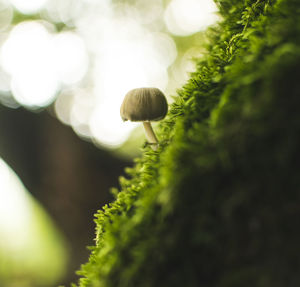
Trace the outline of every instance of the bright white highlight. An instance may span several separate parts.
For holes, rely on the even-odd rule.
[[[84,44],[80,37],[71,33],[61,33],[55,36],[49,32],[41,22],[23,22],[15,27],[11,32],[9,37],[2,47],[1,56],[2,64],[4,69],[11,77],[11,90],[16,101],[25,106],[35,108],[49,105],[54,99],[59,89],[62,84],[73,84],[81,80],[85,74],[87,69],[88,58]]]
[[[43,8],[48,0],[10,0],[14,7],[22,13],[25,14],[32,14],[37,12]]]
[[[175,35],[184,36],[192,34],[197,32],[206,28],[210,25],[216,22],[217,18],[216,11],[217,13],[217,8],[215,4],[212,0],[173,0],[168,6],[165,12],[165,22],[169,31]]]
[[[120,115],[119,110],[119,106],[116,106],[116,103],[109,103],[95,110],[91,119],[90,123],[90,127],[92,134],[95,139],[97,143],[107,147],[116,147],[120,145],[127,139],[131,131],[138,125],[135,123],[130,123],[128,122],[124,123],[119,119]]]
[[[30,201],[23,185],[14,173],[1,158],[0,160],[0,180],[1,184],[0,193],[0,246],[6,247],[17,248],[24,247],[30,235],[31,209],[32,209]]]
[[[51,52],[51,45],[50,47],[51,36],[42,24],[34,22],[25,22],[16,26],[12,31],[8,39],[4,44],[2,50],[2,61],[4,69],[12,76],[11,89],[16,100],[21,104],[27,106],[43,106],[48,104],[53,100],[58,87],[58,80],[55,71],[55,64]]]
[[[69,32],[64,32],[66,33],[61,33],[55,36],[52,43],[54,50],[55,59],[58,63],[57,68],[57,74],[59,78],[64,84],[68,85],[73,84],[79,81],[83,78],[86,73],[88,65],[88,57],[85,49],[85,45],[83,41],[80,37],[73,33]]]

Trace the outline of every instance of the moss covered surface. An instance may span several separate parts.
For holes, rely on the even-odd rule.
[[[87,264],[82,267],[79,286],[129,287],[186,286],[216,286],[220,287],[249,286],[295,287],[300,285],[300,152],[300,2],[296,0],[245,0],[217,0],[223,21],[219,25],[208,30],[209,43],[206,54],[197,62],[197,70],[185,86],[179,91],[175,103],[171,106],[167,119],[163,121],[158,130],[161,146],[157,152],[146,146],[142,158],[136,160],[134,168],[127,170],[128,178],[121,178],[122,191],[115,191],[116,200],[98,212],[96,221],[97,227],[97,241]]]

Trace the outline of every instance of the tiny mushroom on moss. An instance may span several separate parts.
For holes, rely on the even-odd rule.
[[[140,88],[131,90],[127,93],[124,99],[120,109],[120,114],[123,121],[143,122],[144,127],[147,140],[151,145],[154,151],[158,146],[158,141],[156,136],[153,130],[151,125],[151,121],[158,121],[164,118],[168,111],[168,104],[165,95],[157,88]]]

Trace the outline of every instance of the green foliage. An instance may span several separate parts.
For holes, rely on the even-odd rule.
[[[208,30],[207,54],[197,62],[197,72],[192,74],[189,82],[180,90],[166,120],[162,122],[158,130],[161,145],[158,151],[153,151],[148,147],[144,148],[142,158],[136,160],[136,166],[125,171],[129,178],[120,178],[122,191],[113,190],[116,200],[97,214],[97,239],[89,261],[81,270],[80,286],[134,287],[177,286],[273,286],[300,286],[299,204],[300,164],[298,158],[300,142],[299,84],[300,66],[300,6],[298,0],[244,0],[217,0],[223,19],[222,23]]]

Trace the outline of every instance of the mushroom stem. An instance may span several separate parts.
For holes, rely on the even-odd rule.
[[[146,137],[149,143],[152,144],[153,144],[152,147],[153,150],[157,150],[158,142],[157,138],[152,128],[151,123],[150,121],[144,121],[143,123],[145,131]]]

